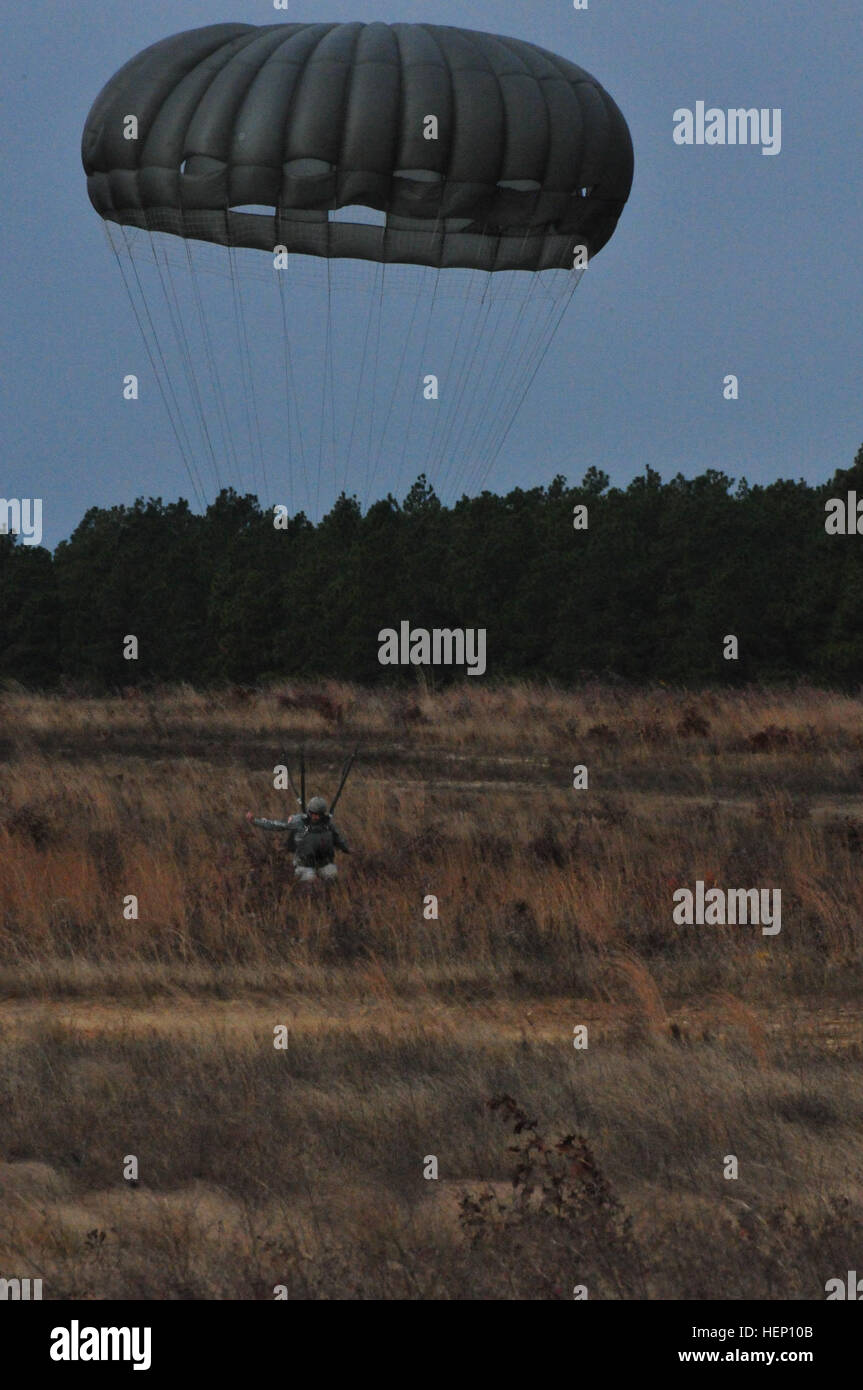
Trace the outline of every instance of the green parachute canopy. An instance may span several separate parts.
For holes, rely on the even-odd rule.
[[[345,351],[352,324],[365,325],[364,344],[351,347],[356,380],[328,358],[304,385],[295,379],[289,333],[300,334],[307,351],[303,297],[279,272],[287,412],[283,448],[295,464],[302,455],[313,475],[330,459],[333,484],[354,482],[351,453],[361,448],[364,462],[394,451],[387,429],[415,431],[395,446],[436,485],[435,466],[445,462],[451,484],[480,481],[506,436],[526,378],[541,361],[582,269],[573,266],[580,246],[590,259],[609,241],[631,189],[634,156],[626,122],[611,96],[581,67],[525,41],[452,27],[421,24],[312,23],[267,25],[217,24],[173,35],[139,53],[109,80],[87,116],[81,147],[90,201],[107,224],[120,224],[122,241],[108,233],[115,254],[141,261],[143,234],[154,290],[137,264],[126,282],[184,456],[204,450],[215,468],[249,454],[263,465],[274,444],[253,436],[262,418],[254,387],[261,377],[250,356],[263,322],[240,279],[235,247],[270,253],[283,246],[293,262],[326,261],[326,353]],[[240,352],[250,449],[238,445],[224,385],[237,374],[218,367],[226,323],[207,324],[208,290],[195,284],[186,299],[172,277],[183,260],[192,274],[202,267],[189,248],[202,242],[220,249],[235,298],[232,313]],[[427,376],[439,366],[433,318],[450,293],[467,312],[445,320],[441,341],[453,354],[434,439],[420,445],[416,412],[400,422],[399,403],[415,371]],[[155,297],[163,293],[200,435],[180,420],[180,391],[157,320]],[[342,292],[330,267],[339,262],[368,263],[368,315]],[[399,268],[421,270],[413,312],[402,301],[390,323],[384,292],[415,287],[395,274]],[[389,384],[400,361],[408,383],[386,411]],[[302,418],[316,389],[321,391],[316,425]],[[500,353],[483,382],[469,377]],[[190,345],[194,327],[202,333],[199,350]],[[380,408],[374,374],[383,371]],[[404,346],[392,347],[407,324]]]

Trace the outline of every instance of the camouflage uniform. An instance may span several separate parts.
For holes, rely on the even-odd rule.
[[[298,813],[286,821],[255,818],[250,823],[263,830],[287,832],[290,836],[289,847],[294,850],[293,860],[295,876],[303,882],[313,881],[317,877],[331,880],[337,878],[338,870],[334,861],[336,848],[345,853],[351,852],[347,843],[329,816],[323,815],[319,824],[314,824],[307,814]]]

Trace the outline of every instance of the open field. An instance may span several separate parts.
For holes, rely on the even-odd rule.
[[[369,692],[336,684],[266,690],[132,692],[122,699],[0,694],[0,1111],[0,1274],[43,1277],[46,1297],[271,1298],[278,1283],[294,1298],[569,1298],[578,1283],[594,1298],[823,1298],[825,1280],[863,1266],[863,1017],[860,1012],[863,813],[863,702],[811,689],[695,693],[587,685],[572,693],[523,684],[496,688],[470,683],[444,691]],[[283,817],[294,807],[271,783],[281,747],[306,744],[310,792],[333,793],[344,752],[359,742],[362,753],[337,817],[356,850],[333,889],[300,892],[278,841],[246,826],[243,812]],[[671,894],[700,880],[723,887],[782,889],[782,932],[769,937],[753,926],[676,926]],[[590,789],[572,790],[573,765],[588,766]],[[127,1154],[140,1163],[136,1186],[122,1177]],[[589,1048],[573,1049],[573,1028],[588,1025]],[[727,1154],[739,1159],[738,1180],[722,1176]],[[290,1030],[287,1050],[272,1046],[278,1024]],[[138,897],[138,920],[123,917],[127,895]],[[438,898],[438,920],[422,915],[428,894]],[[438,1180],[422,1176],[428,1155],[438,1158]]]

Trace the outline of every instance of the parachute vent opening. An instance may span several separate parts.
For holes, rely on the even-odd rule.
[[[187,163],[188,162],[185,158],[180,165],[180,173],[185,175]]]
[[[275,212],[274,206],[258,205],[232,205],[229,210],[230,212],[263,216],[272,217]]]
[[[385,227],[387,219],[384,211],[362,205],[349,205],[329,211],[329,221]]]

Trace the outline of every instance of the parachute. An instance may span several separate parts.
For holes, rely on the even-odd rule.
[[[431,24],[314,23],[267,25],[219,24],[180,33],[148,47],[118,71],[97,98],[84,125],[82,156],[90,199],[106,228],[192,485],[200,501],[225,482],[252,482],[265,498],[313,513],[343,491],[368,500],[374,489],[423,472],[442,498],[483,486],[516,419],[585,267],[610,239],[630,191],[634,163],[629,132],[619,108],[594,78],[574,64],[522,40]]]

